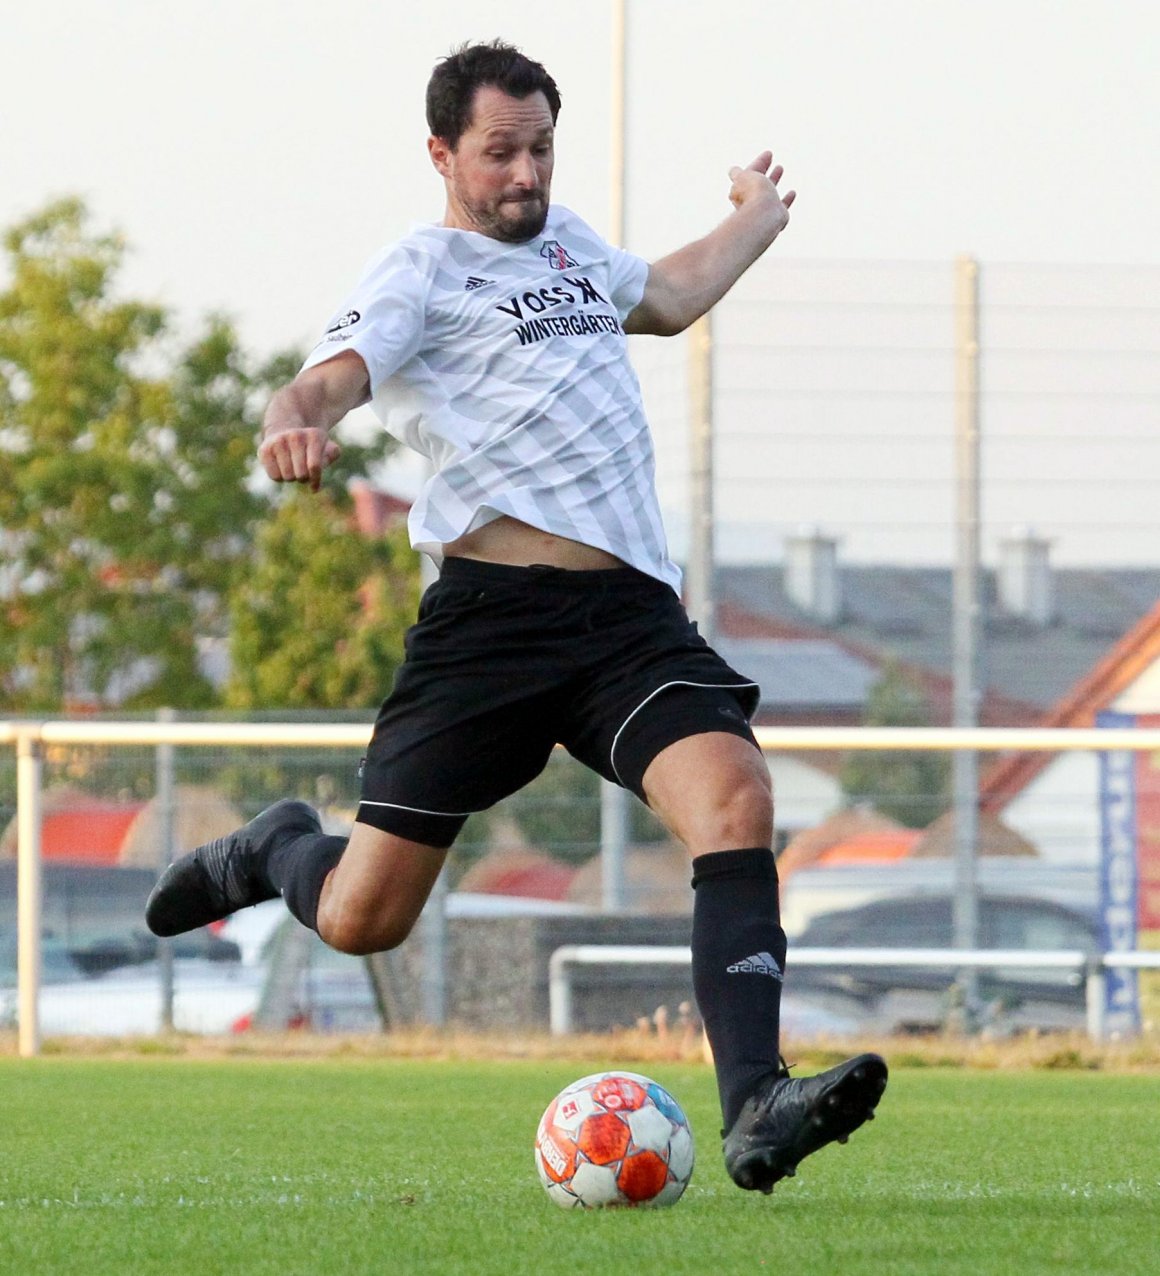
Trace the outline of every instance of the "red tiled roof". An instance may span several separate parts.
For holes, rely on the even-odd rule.
[[[375,487],[365,480],[356,479],[351,482],[350,490],[354,505],[354,518],[358,531],[365,536],[378,536],[407,519],[411,506],[410,502]]]

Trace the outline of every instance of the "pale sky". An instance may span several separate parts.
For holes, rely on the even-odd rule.
[[[134,248],[123,286],[174,309],[186,325],[212,309],[233,315],[252,350],[309,344],[375,250],[416,222],[440,219],[443,191],[426,158],[423,89],[433,63],[458,41],[503,36],[546,63],[562,89],[554,197],[607,230],[611,3],[601,0],[532,3],[528,0],[430,0],[422,4],[288,0],[0,0],[0,225],[7,226],[56,195],[78,192],[89,201],[100,227],[121,229]],[[1159,265],[1160,181],[1155,170],[1160,114],[1160,6],[1140,0],[1112,0],[1099,6],[1072,0],[719,0],[629,0],[628,246],[650,259],[695,237],[726,215],[727,169],[769,146],[799,193],[791,225],[771,251],[779,263],[894,262],[939,266],[968,251],[985,262]],[[672,458],[658,430],[661,475],[683,464]]]

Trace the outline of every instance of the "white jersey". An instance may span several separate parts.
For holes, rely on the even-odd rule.
[[[628,360],[622,321],[642,298],[648,269],[644,260],[609,245],[573,213],[553,205],[542,234],[525,243],[506,243],[475,232],[436,226],[420,227],[376,257],[303,366],[312,367],[346,349],[357,351],[368,368],[374,411],[388,432],[432,461],[434,472],[409,513],[411,543],[438,561],[442,545],[505,514],[556,535],[597,547],[679,590],[680,572],[670,560],[655,490],[654,456],[637,380]]]

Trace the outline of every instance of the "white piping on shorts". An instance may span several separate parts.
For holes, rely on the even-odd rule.
[[[408,812],[447,818],[465,818],[476,812],[460,812],[452,813],[428,810],[423,808],[416,808],[399,804],[361,799],[359,804],[403,810]]]
[[[717,684],[708,684],[683,680],[675,680],[661,685],[655,689],[633,709],[616,733],[610,748],[610,765],[622,786],[627,788],[615,762],[615,751],[621,735],[632,719],[638,713],[653,699],[662,692],[672,687],[683,686],[713,689],[730,689],[759,688],[759,684],[751,681],[737,683]]]

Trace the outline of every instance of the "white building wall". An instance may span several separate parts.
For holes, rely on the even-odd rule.
[[[787,756],[778,754],[765,754],[773,781],[775,808],[775,822],[778,829],[790,833],[817,825],[843,806],[843,795],[836,777],[816,767]]]
[[[1115,700],[1111,707],[1118,711],[1132,713],[1160,713],[1160,660],[1152,665]]]
[[[1100,853],[1099,756],[1094,752],[1060,753],[1002,812],[1002,819],[1035,844],[1044,860],[1060,863],[1098,864]],[[1156,661],[1109,705],[1113,710],[1130,713],[1160,713],[1160,661]]]
[[[1096,864],[1100,855],[1099,762],[1095,752],[1059,753],[1002,811],[1002,820],[1034,844],[1043,859],[1055,863]]]

